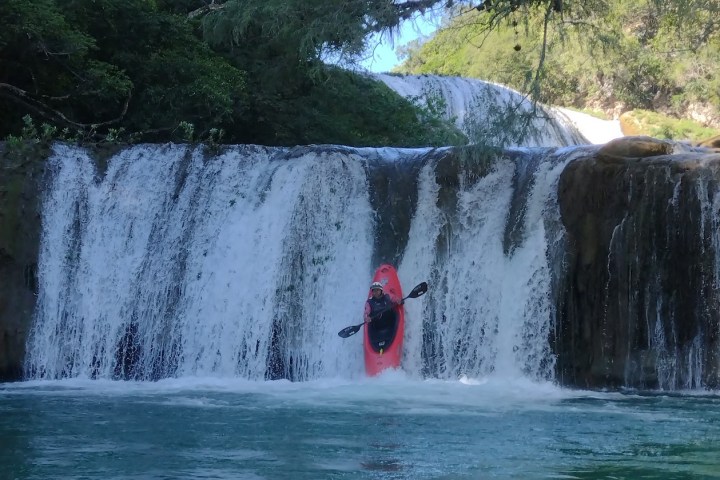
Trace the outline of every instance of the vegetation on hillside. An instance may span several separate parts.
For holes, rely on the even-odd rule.
[[[691,120],[685,119],[674,119],[658,113],[645,110],[639,109],[626,112],[620,115],[619,119],[622,131],[626,135],[645,135],[661,139],[689,140],[695,142],[700,142],[718,135],[718,130],[712,128],[704,127]]]
[[[603,110],[617,115],[627,110],[644,109],[679,117],[695,118],[709,126],[720,127],[720,2],[705,0],[690,0],[682,2],[653,0],[615,0],[604,2],[590,0],[582,3],[566,1],[559,12],[539,2],[525,2],[524,6],[506,12],[502,18],[494,11],[486,9],[456,10],[441,31],[425,44],[416,43],[405,51],[406,60],[398,71],[405,73],[431,73],[472,77],[494,81],[534,95],[539,101],[583,109]]]
[[[358,53],[369,28],[387,28],[399,20],[402,9],[373,22],[365,2],[234,0],[223,3],[188,0],[5,0],[0,7],[0,136],[21,136],[30,122],[38,129],[69,140],[180,141],[215,141],[277,145],[316,143],[403,146],[461,144],[467,140],[454,126],[403,99],[382,84],[323,62],[327,56]]]
[[[658,99],[680,111],[699,99],[716,103],[718,92],[718,2],[714,0],[644,0],[640,2],[593,0],[29,0],[3,0],[0,9],[0,138],[21,135],[30,123],[36,130],[71,140],[202,141],[280,145],[312,143],[407,146],[465,143],[467,139],[432,110],[414,105],[368,77],[333,65],[350,64],[362,53],[371,34],[392,30],[402,21],[429,9],[444,9],[457,15],[453,25],[409,58],[408,69],[488,77],[524,91],[538,92],[537,99],[572,105],[614,101],[646,108]],[[473,58],[466,53],[479,33],[494,54]],[[664,49],[675,60],[669,69],[657,53]],[[589,54],[591,48],[605,48],[609,55]],[[573,44],[584,56],[568,55]],[[478,63],[496,72],[474,71]],[[630,61],[618,62],[620,53],[629,55]],[[626,28],[620,36],[614,25]],[[430,47],[440,52],[428,57]],[[606,7],[621,4],[625,10]]]

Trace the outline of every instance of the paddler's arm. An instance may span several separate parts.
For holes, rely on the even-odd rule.
[[[404,300],[391,293],[387,293],[388,296],[393,304],[393,306],[400,305],[404,304]]]
[[[371,308],[368,302],[366,300],[365,304],[364,313],[364,322],[366,323],[370,323],[372,320],[370,316]]]

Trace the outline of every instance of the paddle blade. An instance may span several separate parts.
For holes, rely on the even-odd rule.
[[[338,335],[343,338],[346,338],[353,335],[358,332],[360,328],[364,325],[364,323],[362,324],[347,327],[338,332]]]
[[[410,293],[407,298],[416,298],[426,293],[428,289],[428,286],[426,282],[422,282],[422,283],[416,286]]]

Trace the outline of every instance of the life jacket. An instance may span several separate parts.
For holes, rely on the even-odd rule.
[[[378,299],[370,297],[367,301],[370,306],[370,315],[371,319],[378,315],[381,312],[390,312],[394,304],[391,298],[388,294],[384,294],[383,296]]]

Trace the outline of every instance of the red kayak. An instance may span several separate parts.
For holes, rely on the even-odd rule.
[[[404,309],[402,305],[397,305],[391,309],[390,313],[382,316],[382,321],[374,320],[365,326],[364,333],[364,354],[366,371],[369,376],[374,376],[386,369],[399,367],[401,362],[404,332]],[[403,298],[401,286],[395,268],[388,264],[383,264],[376,270],[372,282],[380,282],[383,286],[383,292],[399,300]],[[373,295],[370,291],[368,298]]]

